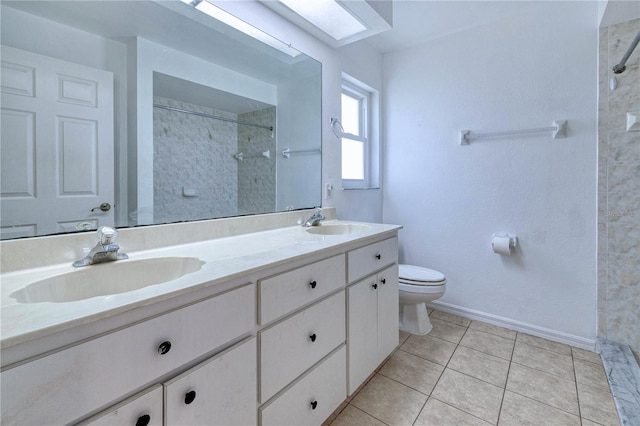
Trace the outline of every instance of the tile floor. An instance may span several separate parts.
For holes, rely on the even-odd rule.
[[[350,398],[332,417],[331,426],[358,425],[531,425],[619,425],[618,418],[600,357],[595,353],[484,323],[470,320],[439,311],[431,311],[430,316],[434,328],[427,336],[416,336],[400,332],[400,346],[359,391]]]

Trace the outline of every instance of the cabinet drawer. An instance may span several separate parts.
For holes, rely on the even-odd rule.
[[[78,426],[102,426],[131,425],[144,424],[150,426],[163,426],[163,390],[161,384],[154,387],[134,396],[115,406],[77,425]]]
[[[202,363],[165,384],[165,425],[255,425],[257,420],[256,408],[257,358],[256,338],[251,338]]]
[[[2,396],[2,424],[61,424],[71,422],[90,412],[110,404],[135,389],[153,382],[157,378],[255,328],[255,289],[252,284],[240,288],[175,311],[33,361],[2,372],[0,376]],[[159,348],[165,342],[171,342],[162,346],[169,351],[160,356]],[[64,392],[43,392],[42,389],[64,389]]]
[[[347,254],[348,264],[348,282],[351,283],[396,262],[398,258],[398,241],[396,237],[395,237],[351,251]]]
[[[281,274],[265,279],[259,280],[258,284],[260,305],[260,324],[266,324],[284,315],[345,285],[345,260],[344,255],[340,255],[321,261]]]
[[[314,305],[276,325],[260,333],[261,373],[261,386],[260,401],[265,402],[293,380],[345,341],[345,293],[342,291]]]
[[[339,350],[324,361],[271,403],[260,411],[262,425],[321,425],[343,401],[346,397],[346,385],[345,381],[346,369],[346,349],[343,345]]]

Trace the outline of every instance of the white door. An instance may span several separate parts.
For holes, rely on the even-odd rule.
[[[113,77],[112,73],[9,47],[1,46],[1,109],[0,168],[1,238],[42,235],[84,229],[93,229],[103,225],[114,226],[114,166]]]

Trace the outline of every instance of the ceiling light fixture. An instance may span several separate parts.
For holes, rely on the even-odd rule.
[[[242,20],[222,9],[205,0],[181,0],[181,1],[214,18],[254,38],[292,57],[296,57],[302,53],[292,47]]]
[[[341,40],[367,30],[367,27],[340,4],[334,0],[279,0],[280,2],[336,40]]]

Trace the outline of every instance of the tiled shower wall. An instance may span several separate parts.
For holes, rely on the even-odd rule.
[[[264,128],[244,125],[238,125],[238,150],[248,157],[238,163],[238,213],[242,215],[247,214],[265,213],[275,211],[276,197],[276,141],[275,132]],[[238,115],[239,121],[275,128],[276,110],[275,106],[264,109]],[[261,154],[268,150],[269,159]]]
[[[598,168],[599,175],[598,198],[598,337],[629,344],[636,357],[640,361],[640,132],[627,132],[626,127],[626,112],[640,110],[640,47],[637,48],[627,63],[627,68],[624,73],[616,75],[610,70],[621,59],[640,29],[640,19],[635,19],[600,29],[599,44],[599,115],[598,133],[599,145]],[[610,89],[610,79],[615,76],[618,88]]]
[[[238,124],[194,115],[154,108],[154,222],[159,223],[232,216],[237,214],[238,206],[238,162],[233,156],[238,150]],[[201,106],[154,96],[155,103],[236,120],[238,115]],[[195,197],[185,196],[182,191],[186,188],[195,191]]]

